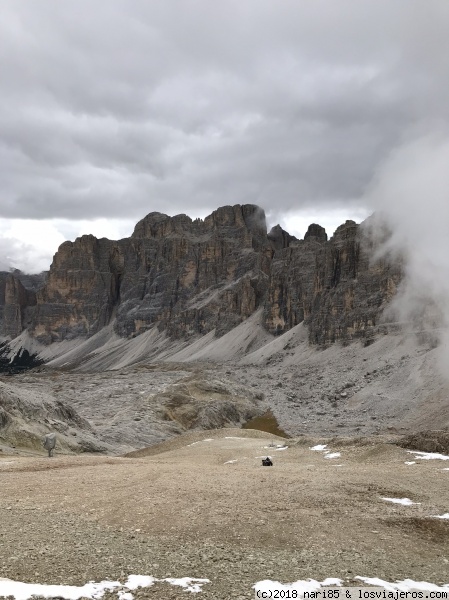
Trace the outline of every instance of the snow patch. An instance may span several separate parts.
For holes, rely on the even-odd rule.
[[[420,504],[422,503],[417,503],[412,501],[408,498],[401,498],[403,499],[395,498],[381,497],[382,500],[393,503],[408,506]]]
[[[48,598],[62,597],[68,600],[77,600],[82,597],[96,599],[101,599],[106,591],[110,591],[123,587],[119,582],[103,581],[98,583],[90,582],[82,586],[58,585],[51,585],[24,583],[7,579],[0,579],[0,596],[12,596],[17,600],[27,600],[33,596],[42,596]]]
[[[212,438],[208,438],[206,439],[197,441],[187,445],[187,447],[190,447],[199,444],[203,442],[210,442],[214,440]]]
[[[444,519],[449,519],[449,513],[445,513],[445,514],[437,516],[438,515],[434,515],[430,516],[433,518]]]
[[[386,588],[384,589],[388,591],[405,591],[417,590],[430,591],[445,590],[449,589],[449,584],[445,584],[441,586],[431,583],[422,581],[418,582],[410,579],[406,579],[402,581],[397,581],[394,583],[383,580],[379,578],[370,578],[357,576],[355,579],[362,581],[366,584],[373,586]]]
[[[202,585],[211,581],[207,579],[197,579],[185,577],[183,578],[167,578],[159,581],[167,582],[171,585],[185,588],[188,591],[195,593],[201,592]]]
[[[134,596],[129,592],[140,587],[150,587],[159,582],[164,582],[174,586],[182,587],[193,593],[202,592],[202,586],[211,580],[185,577],[181,578],[174,578],[158,579],[152,576],[130,575],[125,584],[115,581],[88,582],[82,586],[58,585],[50,585],[18,582],[8,579],[0,578],[0,597],[12,596],[17,600],[28,600],[33,596],[42,596],[46,598],[63,598],[67,600],[77,600],[81,598],[101,599],[106,591],[117,590],[117,596],[119,600],[133,600]]]
[[[232,460],[227,461],[223,464],[232,464],[237,462],[237,459],[234,459]]]
[[[430,460],[434,459],[445,460],[449,460],[449,456],[438,453],[430,453],[412,450],[407,450],[407,452],[414,455],[415,460],[419,459],[424,460]]]
[[[414,461],[407,461],[403,464],[410,465],[416,464],[416,462]]]
[[[125,585],[128,590],[134,590],[140,587],[148,587],[152,586],[157,579],[151,576],[134,575],[130,575]]]
[[[158,579],[151,576],[130,575],[127,581],[123,586],[129,590],[134,590],[140,587],[150,587],[157,582],[162,582],[169,583],[170,585],[182,587],[191,592],[197,593],[201,591],[201,588],[204,583],[209,583],[211,580],[185,577],[183,578],[172,578]]]
[[[324,452],[324,458],[330,459],[337,458],[341,456],[341,452],[332,452],[328,449],[327,448],[327,444],[320,444],[314,446],[310,448],[310,450],[320,452]]]

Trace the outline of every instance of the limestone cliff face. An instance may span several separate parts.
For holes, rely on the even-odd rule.
[[[46,283],[37,293],[37,309],[32,330],[34,335],[44,343],[94,334],[109,322],[118,299],[119,266],[123,243],[110,241],[104,238],[99,240],[91,235],[86,235],[71,242],[63,243],[54,257]]]
[[[257,206],[250,205],[221,207],[203,220],[192,220],[184,214],[171,218],[159,213],[151,213],[137,224],[131,240],[139,249],[144,262],[136,272],[128,270],[121,286],[121,304],[117,312],[118,332],[127,335],[139,332],[158,321],[173,337],[187,336],[194,333],[205,333],[215,328],[219,332],[225,332],[252,314],[262,301],[264,290],[264,280],[268,277],[272,250],[266,235],[265,215]]]
[[[136,335],[157,324],[171,336],[178,337],[211,331],[225,332],[252,314],[263,301],[274,247],[267,238],[265,216],[261,209],[252,205],[220,207],[204,220],[192,220],[186,215],[171,217],[158,213],[151,213],[137,224],[132,237],[115,242],[88,236],[62,244],[54,258],[46,285],[37,293],[37,309],[32,333],[44,343],[96,333],[114,317],[116,332],[123,336]]]
[[[9,273],[5,272],[0,272],[0,335],[2,336],[6,335],[4,332],[4,317],[5,299],[6,279]]]
[[[358,225],[352,221],[340,226],[329,241],[323,229],[316,225],[311,225],[304,239],[275,254],[273,258],[265,310],[265,325],[273,333],[282,333],[303,321],[308,325],[310,343],[324,345],[340,340],[346,342],[363,336],[369,344],[384,307],[395,293],[402,276],[401,266],[398,262],[392,263],[382,260],[373,260],[375,245],[369,230]]]
[[[44,280],[44,275],[26,275],[17,270],[12,272],[0,272],[0,335],[13,338],[19,335],[23,330],[31,324],[34,314],[34,308],[36,304],[36,294],[35,290]],[[22,282],[26,283],[27,287]]]
[[[37,291],[14,275],[0,274],[0,320],[3,314],[2,334],[13,338],[25,327],[43,343],[93,335],[113,321],[116,332],[123,337],[135,336],[155,326],[177,339],[216,330],[217,335],[227,332],[259,308],[264,307],[264,325],[272,333],[281,333],[303,321],[309,325],[310,342],[322,345],[339,340],[346,341],[362,336],[369,340],[383,307],[394,293],[401,278],[400,265],[383,262],[371,263],[375,243],[361,227],[350,220],[340,227],[329,241],[323,228],[316,224],[311,225],[303,240],[298,240],[277,226],[267,234],[264,212],[253,204],[221,207],[204,219],[191,220],[187,215],[170,216],[152,212],[139,222],[130,238],[114,241],[87,235],[61,245],[55,256],[46,280]]]

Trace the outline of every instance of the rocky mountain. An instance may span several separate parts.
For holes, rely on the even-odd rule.
[[[36,291],[44,284],[46,277],[46,273],[30,275],[23,273],[19,270],[13,270],[9,272],[0,272],[0,335],[12,338],[16,337],[26,328],[31,325],[32,317],[34,312],[33,308],[36,304]]]
[[[268,408],[287,435],[347,435],[406,434],[449,427],[448,386],[443,345],[435,344],[435,328],[412,322],[402,326],[383,317],[402,280],[404,267],[400,259],[377,252],[389,234],[371,218],[360,225],[348,220],[329,238],[322,226],[312,223],[301,241],[277,226],[267,233],[264,211],[253,205],[221,207],[204,220],[152,213],[137,224],[131,237],[116,241],[85,236],[61,245],[46,276],[28,277],[18,272],[0,273],[0,403],[0,444],[9,452],[12,444],[40,452],[40,436],[48,430],[57,430],[64,451],[90,449],[118,453],[153,444],[183,433],[211,427],[240,426],[253,417],[265,420]],[[38,363],[46,363],[39,368],[23,372]]]
[[[112,448],[98,441],[95,430],[88,421],[80,416],[75,409],[46,392],[40,391],[34,380],[34,388],[28,390],[14,384],[0,381],[0,452],[4,448],[25,448],[42,451],[42,439],[45,434],[51,432],[57,432],[57,444],[59,449],[77,452],[102,452]]]
[[[172,217],[159,213],[150,213],[137,224],[131,237],[115,241],[88,235],[63,243],[58,250],[45,280],[27,279],[16,273],[0,273],[0,334],[12,340],[26,329],[32,338],[45,345],[75,338],[90,338],[112,322],[116,334],[123,338],[132,338],[156,327],[170,338],[184,340],[213,331],[219,337],[261,309],[263,326],[269,333],[280,334],[303,322],[308,328],[310,343],[320,345],[362,338],[368,342],[373,338],[382,310],[394,294],[402,276],[400,263],[373,259],[376,242],[369,225],[346,221],[329,240],[324,228],[316,224],[310,226],[303,240],[298,240],[277,226],[267,233],[264,211],[255,205],[236,205],[219,208],[203,220],[181,215]]]

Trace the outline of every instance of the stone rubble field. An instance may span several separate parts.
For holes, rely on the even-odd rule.
[[[281,429],[289,435],[362,436],[388,433],[402,435],[428,430],[443,430],[449,428],[449,385],[442,372],[441,365],[446,358],[444,346],[435,347],[411,334],[385,335],[368,346],[359,343],[346,346],[336,345],[320,350],[309,347],[302,324],[279,337],[266,339],[257,320],[252,317],[218,340],[208,335],[187,347],[178,344],[164,362],[150,362],[146,356],[144,343],[141,355],[131,351],[120,359],[121,367],[110,365],[111,353],[108,344],[80,359],[82,347],[76,349],[75,362],[64,365],[65,356],[44,366],[14,377],[0,377],[0,395],[9,393],[21,398],[23,404],[40,402],[61,403],[76,411],[78,418],[63,422],[45,413],[28,419],[27,428],[31,436],[34,422],[47,418],[47,430],[56,429],[63,437],[67,449],[90,451],[96,450],[119,455],[136,448],[148,446],[191,430],[243,425],[245,421],[271,410]],[[8,444],[7,429],[0,431],[0,447]],[[89,428],[79,426],[82,419],[88,422]],[[42,431],[35,432],[38,440]]]
[[[201,583],[199,597],[207,599],[253,598],[254,585],[265,580],[288,583],[312,579],[322,583],[326,578],[339,578],[344,585],[360,585],[356,577],[376,577],[390,583],[409,579],[441,586],[449,582],[449,520],[440,518],[449,512],[448,464],[443,458],[422,459],[423,453],[411,453],[380,436],[357,440],[303,437],[288,440],[258,431],[227,428],[208,432],[193,432],[128,456],[63,455],[57,452],[53,459],[12,455],[0,459],[0,532],[1,577],[23,583],[84,586],[87,582],[119,581],[121,593],[131,593],[135,598],[185,598],[190,596],[189,589],[165,580],[181,578],[208,579],[209,583]],[[155,577],[151,585],[126,592],[122,590],[130,574]],[[272,456],[274,467],[261,467],[261,456]],[[105,591],[104,598],[118,598],[118,591]],[[390,502],[388,499],[409,499],[411,503]]]

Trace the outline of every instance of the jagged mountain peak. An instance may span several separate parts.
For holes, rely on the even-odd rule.
[[[0,319],[1,335],[12,338],[27,328],[30,336],[45,344],[82,337],[88,338],[113,321],[115,333],[122,337],[132,337],[156,327],[172,338],[185,338],[214,331],[216,335],[222,335],[261,309],[263,327],[270,333],[282,333],[302,322],[309,326],[310,342],[320,344],[371,336],[383,307],[394,292],[401,277],[399,265],[383,263],[380,269],[371,263],[374,245],[365,243],[363,230],[353,221],[347,221],[337,229],[329,241],[323,226],[311,224],[303,240],[299,241],[277,225],[268,234],[264,210],[252,204],[219,207],[205,218],[193,220],[185,214],[170,216],[157,212],[150,213],[137,224],[131,237],[116,241],[86,235],[61,245],[53,260],[47,279],[39,289],[31,290],[14,275],[0,276]]]

